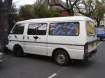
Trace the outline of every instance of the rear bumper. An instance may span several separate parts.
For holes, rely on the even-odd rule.
[[[84,54],[84,59],[87,59],[91,57],[96,53],[97,53],[97,49],[96,49],[92,51],[88,53],[89,52],[85,53]]]

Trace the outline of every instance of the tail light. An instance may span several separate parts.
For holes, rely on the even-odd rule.
[[[87,59],[88,57],[88,44],[85,44],[84,49],[84,59]]]
[[[84,49],[84,53],[88,53],[88,44],[85,44]]]

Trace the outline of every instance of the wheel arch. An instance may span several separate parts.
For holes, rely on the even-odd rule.
[[[14,44],[13,49],[14,51],[14,48],[18,46],[20,48],[23,50],[22,46],[19,44]]]
[[[54,49],[52,53],[52,57],[54,57],[54,55],[58,50],[62,50],[66,52],[69,57],[70,60],[70,55],[67,51],[66,49],[62,48],[57,48],[55,49]]]

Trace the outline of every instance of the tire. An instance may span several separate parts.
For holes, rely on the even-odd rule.
[[[103,38],[100,38],[100,41],[103,41]]]
[[[13,50],[15,56],[20,57],[24,56],[24,54],[23,49],[19,46],[15,46]]]
[[[70,61],[69,56],[66,52],[67,51],[61,50],[57,50],[54,54],[54,59],[57,64],[62,66],[67,65],[69,61]]]

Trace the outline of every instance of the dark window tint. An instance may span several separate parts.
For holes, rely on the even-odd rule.
[[[37,26],[37,31],[36,35],[46,35],[47,25],[48,24],[40,24],[38,28]]]
[[[36,24],[30,24],[28,27],[28,35],[35,35],[36,33],[36,26],[37,28]]]
[[[15,34],[23,34],[24,30],[24,25],[22,24],[17,24],[14,28],[12,32],[10,33]]]
[[[46,35],[47,25],[48,24],[42,23],[37,23],[33,24],[30,24],[28,28],[28,35]]]
[[[54,23],[50,24],[49,33],[51,35],[64,36],[78,36],[79,34],[79,23],[77,22],[66,22],[62,23]]]

